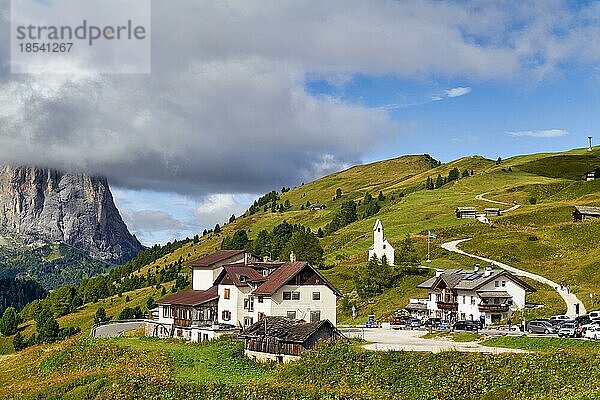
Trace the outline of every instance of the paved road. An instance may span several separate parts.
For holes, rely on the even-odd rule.
[[[566,288],[561,289],[558,283],[542,276],[518,269],[509,265],[493,260],[468,253],[458,248],[458,244],[472,239],[470,238],[452,241],[442,244],[442,248],[447,250],[483,261],[506,270],[518,276],[523,276],[548,285],[554,288],[567,305],[567,310],[566,315],[572,318],[578,315],[575,309],[577,304],[579,304],[579,316],[587,313],[584,304],[579,300],[575,294],[567,292]]]
[[[90,333],[90,337],[97,338],[112,338],[120,336],[126,331],[135,330],[145,326],[145,321],[132,321],[130,322],[121,322],[109,323],[104,325],[100,325],[92,329]]]
[[[450,340],[438,339],[425,339],[421,337],[427,333],[426,331],[412,330],[398,330],[371,328],[373,329],[350,328],[352,329],[342,329],[342,333],[348,337],[359,337],[371,342],[363,347],[368,350],[385,351],[391,350],[398,351],[412,351],[437,353],[446,351],[475,352],[496,354],[503,353],[528,353],[524,350],[482,346],[475,342],[454,342]]]
[[[484,198],[483,196],[484,196],[490,192],[486,192],[486,193],[479,194],[475,196],[475,199],[484,201],[497,204],[504,205],[510,205],[510,203],[503,202]],[[502,210],[502,213],[504,213],[512,211],[517,209],[521,206],[519,204],[515,204],[509,208],[505,210]]]

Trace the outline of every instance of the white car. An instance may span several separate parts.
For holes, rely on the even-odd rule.
[[[549,320],[552,324],[552,321],[564,321],[572,319],[570,318],[566,315],[555,315],[551,317],[550,316]]]
[[[596,340],[600,339],[600,325],[591,325],[586,329],[584,334],[583,337],[588,339],[592,339]]]
[[[593,311],[588,314],[590,318],[590,319],[595,320],[600,320],[600,311]]]

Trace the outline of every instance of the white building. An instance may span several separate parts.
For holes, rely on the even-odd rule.
[[[435,276],[417,286],[428,290],[429,294],[426,303],[429,316],[450,320],[476,320],[485,319],[486,324],[494,323],[507,318],[515,311],[521,309],[525,306],[526,293],[535,292],[534,288],[507,271],[503,270],[495,270],[487,266],[482,272],[477,264],[473,270],[438,270]]]
[[[394,265],[394,249],[385,238],[383,224],[378,218],[373,229],[374,235],[374,239],[373,246],[369,250],[369,261],[374,254],[380,260],[384,255],[390,265]]]
[[[313,322],[328,319],[335,327],[336,321],[336,300],[340,292],[307,262],[257,261],[260,259],[248,252],[229,250],[215,253],[192,262],[193,288],[164,298],[156,302],[159,308],[158,320],[148,323],[146,330],[147,335],[163,337],[181,337],[196,341],[212,339],[223,334],[235,332],[249,326],[267,316],[281,316]]]

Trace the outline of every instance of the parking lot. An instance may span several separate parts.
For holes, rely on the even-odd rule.
[[[474,352],[497,354],[502,353],[525,353],[526,350],[502,348],[483,346],[475,342],[455,342],[448,339],[442,339],[434,338],[430,339],[422,338],[428,332],[425,330],[397,330],[377,328],[344,328],[340,330],[347,337],[361,338],[371,343],[364,346],[365,349],[381,351],[393,350],[398,351],[413,351],[437,353],[447,351]]]

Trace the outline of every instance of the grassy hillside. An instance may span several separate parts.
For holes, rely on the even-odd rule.
[[[596,398],[600,393],[600,349],[596,343],[582,347],[570,341],[560,341],[561,349],[528,354],[487,355],[451,352],[439,354],[400,352],[368,352],[351,343],[325,344],[307,353],[297,362],[287,365],[257,364],[243,357],[241,343],[232,343],[225,339],[203,344],[186,344],[178,341],[160,340],[132,336],[116,339],[94,340],[69,340],[57,345],[29,348],[18,356],[0,356],[0,399],[172,399],[185,398],[208,399],[360,399],[400,398],[421,399],[539,399],[551,397],[565,399]],[[510,347],[527,347],[531,344],[504,341],[498,344]]]
[[[239,229],[246,229],[253,240],[261,229],[271,229],[284,220],[308,226],[314,231],[324,227],[338,211],[342,201],[350,199],[360,201],[368,192],[375,197],[381,190],[385,197],[379,212],[372,217],[357,221],[320,240],[330,269],[323,273],[345,293],[353,290],[353,277],[356,270],[365,266],[368,248],[372,245],[372,227],[378,218],[383,221],[388,239],[396,248],[407,233],[416,240],[416,247],[423,260],[426,252],[426,231],[431,230],[439,236],[433,243],[431,268],[470,268],[474,260],[446,252],[438,246],[448,240],[470,237],[475,238],[463,245],[466,250],[498,260],[570,285],[590,309],[597,307],[594,296],[591,300],[589,294],[600,293],[600,273],[595,272],[600,264],[600,248],[597,244],[600,222],[573,224],[571,214],[574,204],[600,205],[600,181],[584,182],[579,178],[583,172],[595,168],[600,157],[600,147],[596,147],[593,152],[577,149],[562,153],[549,153],[518,156],[504,160],[500,163],[477,156],[463,158],[438,166],[429,156],[408,156],[355,167],[302,185],[280,195],[280,204],[289,201],[292,206],[290,210],[282,213],[268,211],[237,219],[234,223],[224,225],[221,235],[209,234],[196,244],[191,243],[158,261],[148,268],[182,259],[193,259],[218,249],[222,238]],[[373,312],[380,316],[390,314],[407,302],[409,298],[421,296],[425,293],[415,288],[418,277],[411,277],[400,282],[398,287],[390,290],[367,304],[358,313],[363,316]],[[474,221],[456,219],[454,211],[457,206],[473,206],[481,210],[494,205],[474,198],[483,192],[487,198],[512,204],[516,200],[522,207],[494,220],[491,226]],[[473,171],[473,175],[465,177],[434,190],[424,190],[427,177],[447,176],[452,168]],[[562,312],[560,297],[549,288],[542,286],[540,293],[532,296],[532,301],[543,300],[547,306],[540,315]],[[310,211],[302,207],[306,202],[327,204],[326,210]],[[337,187],[343,191],[342,199],[334,199]],[[340,321],[347,321],[347,315],[340,315]]]

